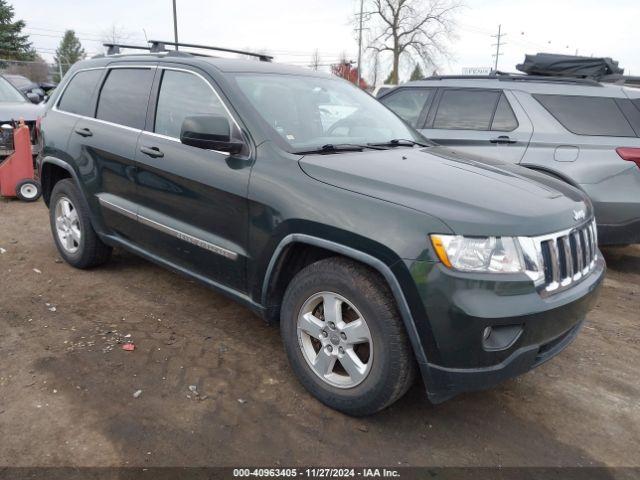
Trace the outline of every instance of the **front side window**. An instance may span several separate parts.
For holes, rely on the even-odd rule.
[[[269,131],[284,148],[292,152],[314,150],[326,145],[351,144],[384,143],[394,139],[405,139],[425,142],[424,138],[371,96],[346,81],[331,78],[297,75],[265,74],[237,74],[235,78],[240,91],[247,99],[257,114],[269,126]]]
[[[26,102],[26,100],[18,90],[5,79],[2,77],[0,77],[0,102]]]
[[[418,121],[421,113],[427,101],[430,97],[433,91],[432,89],[420,88],[405,88],[399,90],[384,97],[380,101],[408,123],[414,127],[418,127]]]
[[[481,130],[479,131],[487,131],[491,129],[491,124],[492,118],[497,106],[501,93],[497,91],[485,90],[476,89],[476,90],[448,89],[444,91],[438,106],[433,125],[433,129]]]
[[[110,71],[101,90],[97,111],[96,118],[136,129],[144,129],[148,102],[155,70],[150,69],[116,68]]]
[[[92,100],[95,89],[103,73],[102,69],[97,69],[78,72],[70,81],[63,93],[60,101],[58,105],[58,110],[85,116],[93,116],[92,107]]]
[[[566,129],[575,134],[582,135],[628,137],[637,136],[614,98],[581,96],[534,94],[534,98],[544,106]]]
[[[163,74],[156,108],[155,133],[179,139],[183,122],[186,117],[199,115],[228,116],[221,102],[210,86],[202,79],[191,73],[179,71],[166,70]]]

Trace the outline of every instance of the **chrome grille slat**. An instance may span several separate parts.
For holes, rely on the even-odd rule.
[[[527,239],[533,246],[541,263],[542,276],[537,272],[530,272],[542,296],[546,296],[554,294],[569,288],[589,274],[595,266],[598,253],[597,246],[597,229],[594,219],[588,223],[572,229],[552,234]],[[527,253],[532,257],[531,253]]]
[[[573,265],[573,258],[571,250],[571,245],[570,238],[568,235],[561,238],[565,254],[565,260],[566,266],[567,278],[572,278],[574,274]]]
[[[552,280],[551,284],[555,285],[559,284],[560,280],[560,272],[559,255],[557,243],[557,239],[554,239],[549,242],[550,266],[552,275]]]

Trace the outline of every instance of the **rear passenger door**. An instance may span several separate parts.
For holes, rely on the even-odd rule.
[[[241,132],[239,124],[225,105],[210,80],[197,70],[183,67],[159,66],[150,112],[147,130],[140,137],[136,155],[139,203],[140,241],[145,249],[181,268],[236,290],[245,291],[246,250],[248,222],[247,193],[251,163],[249,144]],[[236,155],[181,144],[180,135],[183,121],[187,116],[211,115],[227,117],[232,127],[232,136],[245,144],[245,151]]]
[[[424,135],[439,144],[449,146],[460,152],[482,156],[511,163],[519,163],[527,149],[533,130],[531,122],[511,92],[497,89],[461,88],[441,88],[433,102],[423,126],[420,130]]]
[[[91,186],[90,198],[99,204],[105,226],[110,233],[115,233],[126,238],[135,238],[137,230],[136,214],[137,210],[136,187],[135,182],[136,174],[135,157],[138,138],[145,126],[148,103],[155,72],[155,66],[132,67],[126,66],[115,66],[105,69],[102,83],[99,89],[96,105],[90,115],[82,116],[76,124],[69,143],[69,150],[73,152],[76,162],[83,173],[84,183]]]

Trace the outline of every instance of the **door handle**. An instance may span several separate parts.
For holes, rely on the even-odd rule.
[[[77,128],[79,129],[75,129],[75,133],[83,137],[90,137],[93,135],[92,131],[88,128]]]
[[[490,139],[490,143],[495,144],[513,144],[517,143],[517,140],[511,140],[509,136],[503,135],[496,138],[494,138]]]
[[[141,152],[146,155],[153,158],[160,158],[164,157],[164,153],[157,147],[152,147],[142,146],[140,149]]]

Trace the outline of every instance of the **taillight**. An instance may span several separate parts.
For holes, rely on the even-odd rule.
[[[615,150],[621,158],[625,160],[634,162],[640,169],[640,148],[624,147],[620,147]]]

